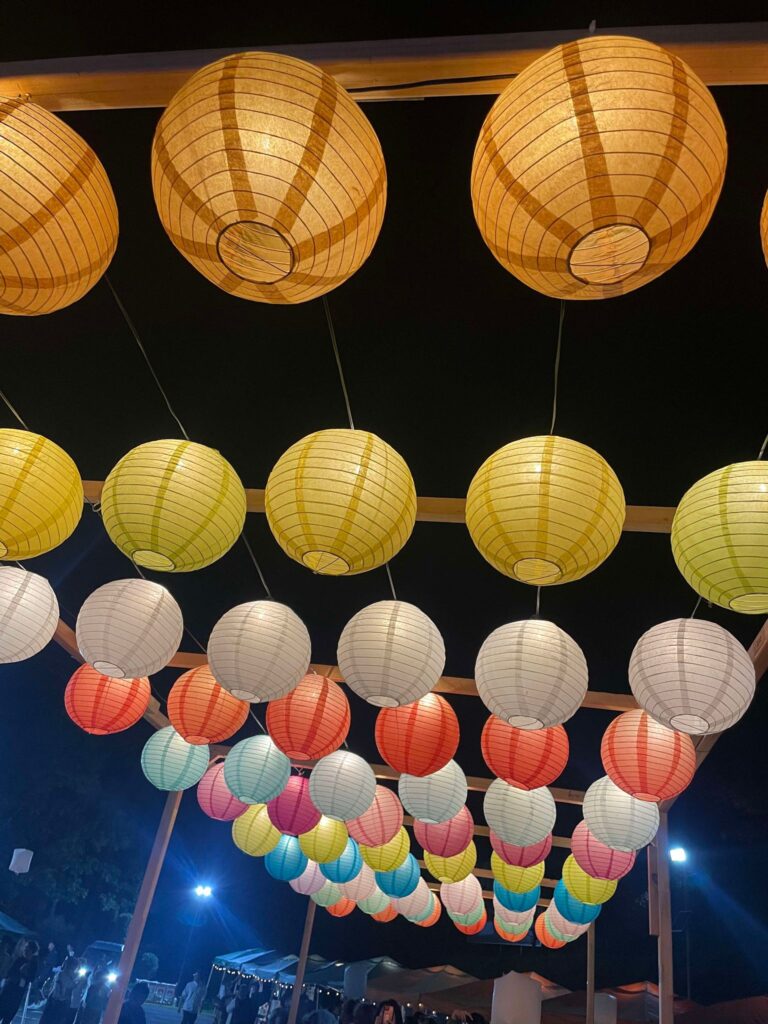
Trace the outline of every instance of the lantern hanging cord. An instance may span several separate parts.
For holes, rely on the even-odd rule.
[[[270,589],[267,584],[265,577],[251,546],[244,532],[241,533],[241,537],[259,577],[263,588],[269,600],[275,600]]]
[[[326,296],[323,296],[323,303],[332,346],[338,370],[340,382],[346,407],[350,429],[355,430],[349,398],[337,343],[335,331],[328,301]]]
[[[390,567],[388,562],[384,565],[388,578],[389,582],[393,600],[397,601],[397,597],[392,575]]]
[[[564,300],[561,300],[559,318],[553,380],[553,391],[552,414],[549,432],[550,435],[554,434],[557,412],[557,406],[559,375],[562,341],[563,326],[566,304]]]
[[[8,409],[25,430],[29,431],[30,429],[21,416],[2,390],[0,390],[0,397]]]
[[[264,734],[268,733],[265,727],[261,721],[255,713],[252,708],[249,707],[249,713],[250,717],[254,720],[261,730],[261,731]]]
[[[541,586],[537,586],[536,591],[535,612],[536,616],[539,616],[540,610]]]
[[[696,615],[703,599],[702,596],[699,596],[697,601],[690,616],[690,619],[693,619]]]
[[[763,442],[757,458],[760,460],[762,459],[765,453],[768,446],[768,436],[767,434]]]

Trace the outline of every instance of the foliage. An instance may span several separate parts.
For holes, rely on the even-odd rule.
[[[159,969],[159,959],[157,955],[150,951],[144,951],[140,956],[138,960],[135,973],[137,977],[150,980],[157,976]]]

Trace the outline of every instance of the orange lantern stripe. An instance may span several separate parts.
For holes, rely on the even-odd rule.
[[[617,786],[639,799],[652,802],[658,802],[678,795],[691,783],[696,767],[696,755],[692,740],[687,734],[679,733],[658,723],[643,710],[634,710],[617,716],[606,729],[601,746],[601,757],[607,774]]]
[[[561,725],[538,730],[523,730],[510,725],[493,714],[486,722],[481,735],[481,748],[484,760],[492,772],[509,783],[524,789],[534,789],[552,783],[563,771],[567,763],[569,752],[569,744],[567,734]]]
[[[348,699],[340,686],[329,678],[309,672],[290,693],[269,703],[267,710],[267,728],[274,742],[287,756],[301,760],[318,759],[338,749],[344,741],[350,728],[351,714]]]
[[[179,734],[191,744],[216,743],[228,738],[240,729],[247,719],[249,706],[247,702],[238,699],[220,686],[207,664],[185,672],[175,681],[168,696],[167,707],[169,720]]]
[[[65,709],[74,723],[84,730],[94,735],[107,735],[127,729],[138,721],[147,710],[151,696],[150,682],[146,677],[131,679],[116,679],[103,675],[86,663],[78,668],[69,680],[65,692]]]

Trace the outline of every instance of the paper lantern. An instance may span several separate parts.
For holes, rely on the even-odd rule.
[[[594,904],[604,903],[614,895],[618,884],[616,880],[602,879],[596,879],[586,873],[578,864],[571,853],[566,860],[563,867],[562,879],[569,892],[583,903]]]
[[[212,819],[220,821],[231,821],[244,814],[250,806],[238,800],[231,792],[226,784],[224,776],[224,762],[219,762],[209,767],[198,784],[196,792],[198,803],[205,814]]]
[[[493,887],[493,893],[496,898],[507,910],[519,912],[529,910],[537,905],[541,892],[539,885],[530,890],[520,893],[516,893],[508,890],[495,879]]]
[[[587,664],[581,649],[568,635],[553,623],[538,618],[504,624],[486,638],[479,652],[475,669],[478,694],[492,713],[511,725],[526,730],[537,730],[558,725],[570,718],[580,707],[587,692],[588,680]]]
[[[372,919],[382,923],[388,923],[394,920],[399,915],[387,897],[384,898],[387,899],[387,904],[383,910],[371,914]]]
[[[487,914],[484,909],[483,916],[473,925],[463,925],[456,923],[453,924],[462,934],[469,935],[473,935],[477,934],[483,930],[487,923]]]
[[[755,692],[755,669],[747,652],[731,633],[713,622],[691,618],[671,620],[654,626],[641,637],[633,650],[629,667],[629,684],[640,706],[660,723],[678,731],[696,735],[722,732],[739,720],[748,708]]]
[[[141,756],[141,765],[144,775],[152,785],[161,790],[175,792],[185,790],[198,783],[208,767],[210,754],[207,746],[189,744],[169,725],[157,731],[146,741]]]
[[[0,623],[2,627],[0,634],[0,663],[14,663],[28,659],[43,649],[53,637],[58,624],[59,606],[53,589],[44,577],[14,566],[0,566]]]
[[[342,917],[347,916],[353,912],[356,907],[356,905],[354,901],[342,897],[338,902],[330,906],[326,907],[328,913],[335,917]]]
[[[308,832],[319,822],[321,815],[310,799],[308,779],[300,776],[291,776],[282,792],[276,797],[268,802],[267,809],[271,821],[280,832],[288,835],[295,836]]]
[[[22,560],[43,554],[57,547],[71,535],[80,520],[84,501],[81,479],[75,463],[57,444],[42,436],[22,429],[2,428],[0,432],[0,559]],[[3,246],[0,250],[0,267],[7,251]],[[0,136],[0,169],[2,165],[2,148],[4,139]],[[2,189],[0,189],[0,225],[2,221]],[[6,283],[0,270],[0,288]],[[10,101],[0,99],[0,113],[4,104]],[[0,290],[0,311],[2,311],[2,294]]]
[[[565,885],[564,881],[560,879],[555,887],[553,901],[559,912],[567,919],[577,924],[588,924],[598,917],[602,909],[602,904],[586,904],[571,894]]]
[[[358,902],[372,895],[378,888],[375,881],[375,877],[374,873],[366,863],[362,862],[358,873],[348,881],[339,885],[345,897],[352,899]]]
[[[548,929],[546,924],[545,915],[541,913],[536,919],[534,925],[535,934],[541,944],[550,949],[558,949],[562,948],[566,945],[566,941],[556,939]]]
[[[413,826],[415,837],[426,852],[438,857],[449,858],[461,853],[469,847],[474,833],[474,822],[471,814],[465,804],[455,816],[442,823],[429,824],[414,818]]]
[[[572,853],[576,862],[587,874],[598,879],[619,879],[625,876],[634,866],[636,855],[635,851],[627,852],[615,850],[602,843],[589,831],[586,822],[582,821],[575,828],[572,837]]]
[[[521,846],[504,842],[497,834],[490,830],[490,842],[493,850],[503,862],[510,865],[522,867],[529,867],[543,861],[548,855],[552,847],[552,835],[548,834],[545,838],[536,843],[525,846]]]
[[[534,920],[536,912],[535,907],[532,910],[528,911],[520,922],[512,922],[508,921],[503,917],[496,915],[493,922],[503,931],[505,935],[512,936],[519,938],[527,934]]]
[[[313,760],[321,758],[338,749],[345,740],[349,730],[351,719],[349,703],[345,694],[340,686],[327,677],[309,672],[290,693],[269,703],[266,716],[267,729],[277,746],[289,757],[300,760]]]
[[[326,816],[343,821],[360,817],[372,806],[376,790],[376,780],[371,768],[360,756],[348,751],[336,751],[319,760],[312,771],[309,781],[309,790],[313,803]]]
[[[76,641],[82,657],[98,671],[116,678],[130,678],[150,675],[165,667],[178,650],[183,632],[183,621],[180,608],[169,592],[160,585],[145,579],[125,579],[108,583],[95,590],[83,603],[76,621]]]
[[[210,635],[207,652],[210,666],[217,681],[236,697],[255,703],[281,698],[292,691],[307,672],[311,655],[311,641],[305,625],[291,609],[273,600],[261,600],[241,604],[229,610],[218,620]]]
[[[419,879],[418,883],[411,893],[402,897],[394,897],[391,902],[396,911],[407,918],[420,916],[426,910],[431,911],[432,894],[423,879]]]
[[[435,925],[439,921],[442,911],[442,907],[438,899],[434,897],[432,911],[428,917],[422,920],[415,921],[414,923],[421,927],[427,928]]]
[[[567,764],[569,749],[568,737],[562,726],[535,730],[523,730],[509,724],[493,714],[486,722],[481,735],[481,748],[484,759],[490,770],[501,779],[522,789],[533,789],[548,785],[557,779]]]
[[[429,693],[417,701],[395,708],[383,708],[378,713],[375,729],[376,744],[382,757],[390,767],[399,772],[419,776],[429,775],[443,767],[455,755],[459,741],[459,724],[455,712],[447,701],[436,693]]]
[[[402,827],[403,821],[403,809],[399,799],[394,791],[377,784],[372,805],[360,817],[346,821],[349,834],[359,843],[369,847],[374,847],[386,844],[396,836]]]
[[[523,940],[530,930],[530,926],[523,931],[518,933],[510,932],[504,929],[498,919],[495,917],[493,922],[495,931],[504,941],[513,942],[518,942]]]
[[[445,649],[442,637],[432,620],[415,606],[401,601],[380,601],[364,608],[349,620],[340,637],[337,653],[339,668],[348,686],[363,699],[377,706],[388,708],[411,704],[430,692],[441,676],[445,663]]]
[[[390,898],[383,893],[376,887],[375,891],[369,896],[358,900],[358,906],[363,912],[373,916],[384,913],[395,911],[389,919],[393,919],[397,914],[392,905]]]
[[[288,783],[291,771],[290,761],[274,744],[269,736],[261,735],[243,739],[231,748],[224,763],[224,775],[227,785],[236,797],[246,803],[267,803],[279,795]]]
[[[187,741],[194,744],[214,744],[229,738],[243,726],[248,716],[249,704],[234,697],[217,683],[207,663],[184,673],[174,682],[167,699],[167,711],[170,722]]]
[[[429,918],[433,915],[436,900],[433,894],[427,889],[427,902],[425,907],[420,911],[407,915],[403,915],[410,923],[417,924]],[[393,904],[397,903],[393,899]]]
[[[388,896],[402,898],[414,891],[421,877],[419,864],[410,852],[399,867],[388,871],[377,871],[375,874],[377,886]]]
[[[449,915],[454,922],[464,925],[471,925],[476,923],[484,915],[485,911],[484,901],[481,897],[478,903],[472,910],[465,914],[461,914],[449,913]]]
[[[410,852],[410,841],[407,831],[402,826],[391,841],[377,846],[371,847],[361,844],[360,851],[364,861],[373,871],[390,871],[394,870],[403,864]]]
[[[108,266],[116,248],[118,233],[118,215],[114,195],[105,169],[92,149],[68,124],[43,107],[20,97],[0,97],[0,231],[3,241],[0,251],[0,313],[27,316],[48,313],[64,308],[82,297],[96,284]]]
[[[640,709],[621,714],[614,719],[605,731],[601,745],[601,756],[607,775],[617,786],[638,799],[658,802],[678,795],[691,783],[696,769],[696,751],[689,736],[661,725]]]
[[[505,889],[519,894],[528,892],[540,884],[544,876],[545,865],[543,861],[529,867],[514,866],[506,864],[494,851],[491,855],[491,868],[494,877]]]
[[[289,882],[292,889],[299,894],[309,896],[323,888],[327,880],[320,870],[320,866],[312,861],[308,861],[306,867],[301,875]]]
[[[76,670],[68,682],[64,696],[65,708],[70,718],[78,727],[93,735],[105,735],[120,732],[136,724],[148,709],[151,696],[149,680],[145,678],[131,679],[116,679],[99,673],[86,663]]]
[[[309,862],[300,847],[296,836],[282,835],[277,844],[264,858],[264,864],[267,871],[272,877],[279,881],[288,881],[301,877]]]
[[[232,837],[235,844],[241,851],[251,856],[257,857],[264,856],[275,848],[280,838],[280,834],[271,823],[265,804],[256,804],[251,806],[232,823]]]
[[[527,791],[512,786],[497,778],[490,785],[484,797],[484,814],[489,827],[505,842],[520,846],[527,846],[540,842],[552,831],[556,816],[555,802],[549,790],[544,787]]]
[[[454,883],[460,881],[474,871],[477,861],[477,854],[474,842],[470,842],[466,849],[456,855],[445,857],[425,852],[424,859],[426,867],[436,880],[443,882]]]
[[[767,191],[762,207],[760,219],[760,233],[763,252],[766,263],[768,266],[768,193]]]
[[[327,907],[339,902],[343,898],[339,886],[327,880],[323,888],[312,894],[310,898],[320,906]]]
[[[346,828],[342,822],[323,816],[317,824],[310,830],[299,837],[301,849],[309,859],[321,864],[333,861],[342,855],[346,847],[348,836]]]
[[[421,777],[405,774],[400,777],[398,788],[400,799],[404,807],[414,817],[429,824],[444,822],[458,814],[467,799],[467,784],[465,775],[457,763],[451,759],[444,767],[429,776]]]
[[[334,860],[320,864],[320,869],[323,875],[329,880],[339,885],[347,884],[354,880],[361,871],[364,866],[357,843],[351,838],[347,840],[345,849],[341,855]]]
[[[554,936],[562,941],[571,941],[577,938],[588,930],[590,924],[580,924],[570,921],[559,912],[555,903],[551,902],[545,912],[546,921],[548,929]]]
[[[470,874],[464,879],[456,883],[442,883],[440,889],[440,899],[449,914],[467,914],[482,903],[483,897],[481,886],[476,876]]]
[[[622,850],[627,853],[648,845],[656,834],[659,827],[659,810],[656,805],[645,800],[636,800],[604,775],[590,786],[584,796],[583,814],[587,827],[594,837],[614,850]]]
[[[529,927],[535,914],[535,907],[521,911],[516,911],[507,909],[494,894],[493,903],[494,915],[500,919],[503,925],[507,930],[512,931],[518,930],[523,926],[527,925]]]

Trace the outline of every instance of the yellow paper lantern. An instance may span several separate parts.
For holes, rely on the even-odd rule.
[[[250,805],[247,810],[232,822],[232,837],[235,844],[241,851],[251,856],[258,857],[265,856],[277,846],[282,834],[273,825],[268,815],[266,803]]]
[[[128,452],[109,473],[103,488],[101,509],[105,526],[113,543],[136,564],[156,571],[183,572],[197,570],[214,562],[229,550],[241,534],[246,512],[246,496],[241,482],[230,463],[215,450],[193,442],[177,440],[159,440],[142,444]]]
[[[614,895],[617,887],[617,880],[597,879],[587,874],[579,865],[571,853],[564,863],[562,877],[566,888],[570,894],[583,903],[595,905],[604,903]]]
[[[461,881],[474,871],[477,860],[476,845],[471,841],[465,850],[452,856],[445,857],[432,854],[427,851],[424,852],[424,859],[426,867],[438,882],[453,883]]]
[[[522,582],[542,586],[565,583],[581,578],[598,567],[611,554],[621,535],[626,509],[622,486],[604,458],[584,444],[558,436],[548,435],[522,439],[508,444],[491,455],[478,470],[468,489],[465,520],[473,541],[484,558],[499,571]]]
[[[83,506],[83,489],[79,473],[74,462],[57,444],[42,436],[25,430],[6,428],[0,430],[0,559],[21,560],[38,556],[55,548],[70,536],[80,520]]]
[[[388,444],[370,432],[350,429],[327,429],[310,434],[297,442],[282,455],[270,473],[265,492],[266,514],[271,531],[282,548],[291,558],[320,574],[339,576],[368,571],[386,563],[403,547],[412,532],[416,513],[416,494],[412,476],[403,458]]]
[[[538,886],[544,877],[545,865],[543,861],[527,867],[523,867],[507,864],[494,851],[491,855],[491,870],[496,881],[506,889],[511,892],[519,894],[526,893]]]
[[[482,237],[502,266],[530,287],[552,297],[578,299],[604,298],[624,294],[661,275],[689,252],[706,227],[722,188],[727,156],[725,128],[712,95],[693,71],[677,56],[648,41],[622,36],[594,36],[557,46],[524,69],[500,95],[485,120],[475,150],[471,182],[473,209]]]
[[[315,863],[322,864],[337,860],[345,851],[348,839],[348,832],[343,822],[323,816],[317,824],[309,831],[299,836],[299,846],[307,858]]]
[[[743,613],[756,614],[768,612],[768,462],[750,461],[735,464],[712,472],[698,481],[685,493],[674,515],[671,537],[673,555],[678,568],[691,587],[708,602]]]
[[[401,827],[394,837],[388,843],[375,847],[370,847],[360,844],[360,850],[363,860],[373,871],[384,872],[396,870],[404,863],[410,852],[410,841],[409,836],[405,828]]]
[[[159,121],[152,148],[152,182],[158,213],[170,240],[198,271],[222,289],[245,299],[275,303],[298,303],[326,293],[348,279],[368,257],[381,229],[386,199],[386,169],[378,138],[359,106],[331,75],[312,65],[282,54],[255,52],[230,55],[198,70],[174,96]]]

